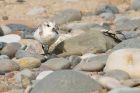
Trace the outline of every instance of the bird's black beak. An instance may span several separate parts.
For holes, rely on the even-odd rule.
[[[57,34],[60,34],[58,32],[59,28],[57,27],[56,27],[51,30]]]

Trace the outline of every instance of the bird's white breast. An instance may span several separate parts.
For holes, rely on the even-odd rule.
[[[50,31],[45,30],[44,32],[44,29],[41,35],[40,32],[42,30],[38,29],[37,29],[34,34],[34,38],[43,44],[48,44],[49,46],[54,43],[59,36],[57,33]]]

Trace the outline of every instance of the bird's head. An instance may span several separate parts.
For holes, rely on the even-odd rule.
[[[45,22],[41,25],[43,31],[45,31],[50,32],[48,31],[53,32],[55,32],[57,35],[58,33],[59,28],[58,27],[55,23],[56,22],[51,22],[47,21]]]

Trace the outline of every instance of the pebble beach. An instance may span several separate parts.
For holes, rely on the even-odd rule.
[[[140,0],[0,0],[0,93],[140,93],[140,25]],[[43,44],[34,38],[34,33],[41,24],[47,21],[54,22],[58,25],[59,29],[58,34],[59,32],[58,42],[50,45],[48,50],[48,54],[45,54],[44,47],[47,49]]]

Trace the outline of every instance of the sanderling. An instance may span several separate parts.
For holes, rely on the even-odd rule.
[[[38,27],[38,28],[34,33],[34,38],[40,42],[40,44],[41,42],[44,47],[45,45],[44,49],[45,53],[47,52],[49,47],[58,39],[59,35],[58,31],[59,29],[57,25],[53,22],[45,21],[47,22],[45,22]],[[47,44],[47,48],[46,46]]]

